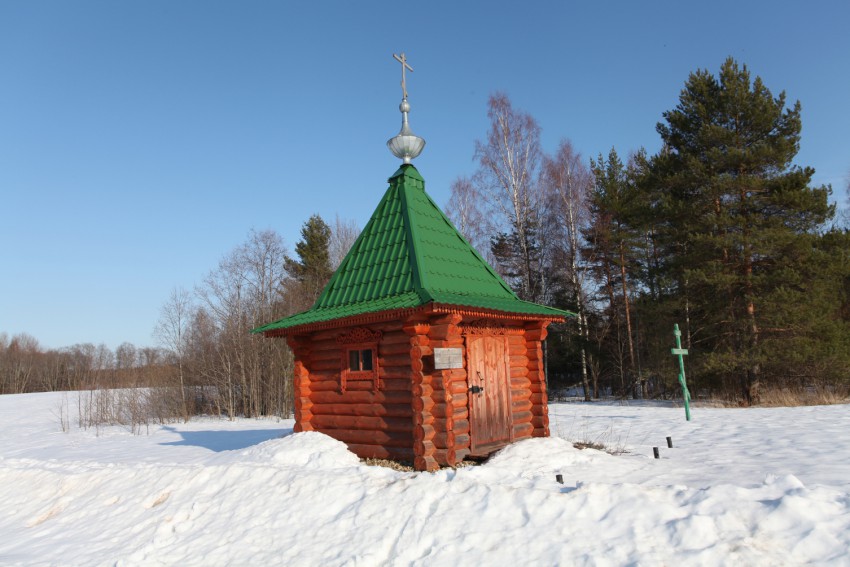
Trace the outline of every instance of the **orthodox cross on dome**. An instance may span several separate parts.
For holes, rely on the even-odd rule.
[[[412,159],[418,156],[424,148],[425,144],[425,140],[413,134],[409,126],[408,119],[408,114],[410,110],[410,105],[407,99],[406,80],[405,70],[414,71],[407,62],[405,54],[402,51],[401,55],[393,54],[393,58],[401,64],[402,78],[401,84],[403,92],[403,98],[398,108],[402,114],[402,126],[399,134],[387,141],[387,146],[394,155],[402,160],[406,164],[410,164]]]
[[[396,54],[393,54],[393,58],[397,60],[401,65],[402,78],[401,83],[402,88],[403,92],[403,98],[407,100],[406,82],[405,69],[414,72],[407,62],[406,57],[403,51],[400,56]]]

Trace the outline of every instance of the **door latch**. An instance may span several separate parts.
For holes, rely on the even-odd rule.
[[[477,394],[483,392],[484,388],[480,386],[476,385],[474,385],[469,388],[470,393]]]

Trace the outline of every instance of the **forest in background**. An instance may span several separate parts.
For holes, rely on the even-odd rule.
[[[577,388],[586,401],[605,395],[641,398],[681,397],[672,345],[674,323],[681,328],[688,380],[692,395],[748,405],[763,403],[775,392],[791,392],[793,399],[814,391],[822,399],[846,397],[850,380],[850,234],[829,201],[831,187],[811,187],[812,169],[792,163],[800,145],[801,104],[787,104],[784,92],[776,96],[744,66],[728,58],[717,76],[703,70],[690,74],[675,108],[664,113],[657,127],[663,146],[655,156],[639,150],[622,157],[615,149],[586,160],[563,138],[553,155],[542,151],[537,119],[514,107],[506,94],[494,93],[488,101],[489,132],[475,144],[476,173],[453,182],[446,212],[464,236],[488,259],[522,299],[566,309],[576,314],[564,324],[551,326],[545,355],[550,393]],[[332,226],[315,215],[305,222],[292,258],[276,231],[252,231],[246,242],[227,254],[194,291],[175,289],[164,304],[156,331],[157,349],[124,343],[115,350],[89,344],[44,351],[30,335],[0,336],[0,393],[52,390],[102,391],[113,388],[152,386],[143,401],[159,419],[186,418],[197,413],[289,416],[292,410],[291,354],[283,341],[252,335],[250,329],[310,307],[360,232],[354,223],[337,218]]]
[[[615,149],[586,161],[564,139],[552,156],[540,150],[540,128],[534,117],[514,108],[505,94],[492,95],[488,108],[491,126],[486,139],[476,144],[477,173],[454,182],[448,213],[466,237],[484,251],[522,298],[571,310],[577,317],[549,333],[549,387],[582,383],[585,399],[599,396],[601,390],[625,397],[665,397],[677,394],[677,365],[671,353],[674,323],[681,328],[688,378],[693,394],[749,405],[762,402],[763,392],[812,390],[845,395],[850,377],[850,262],[850,233],[836,219],[836,207],[829,202],[831,187],[811,187],[813,169],[792,164],[800,146],[801,103],[787,104],[784,92],[775,97],[759,78],[731,58],[724,62],[717,76],[703,70],[690,74],[675,109],[665,112],[657,128],[663,146],[655,156],[640,150],[622,158]]]

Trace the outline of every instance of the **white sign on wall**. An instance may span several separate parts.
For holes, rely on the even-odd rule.
[[[434,368],[438,370],[443,369],[459,369],[463,368],[462,348],[434,348]]]

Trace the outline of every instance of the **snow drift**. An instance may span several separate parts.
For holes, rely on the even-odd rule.
[[[0,396],[0,415],[5,431],[0,457],[0,565],[222,565],[245,564],[328,565],[626,565],[630,564],[769,565],[807,564],[850,565],[850,432],[849,406],[755,410],[697,409],[688,424],[676,408],[556,404],[551,410],[554,438],[523,441],[505,449],[481,466],[427,473],[400,472],[362,464],[343,444],[319,433],[291,433],[291,421],[251,420],[232,422],[209,420],[152,428],[149,435],[132,435],[120,429],[60,432],[53,410],[63,394]],[[618,455],[573,447],[574,440],[589,440],[629,451]],[[662,459],[653,460],[650,448],[672,433],[676,448],[662,447]],[[555,473],[564,475],[565,484],[555,483]]]

